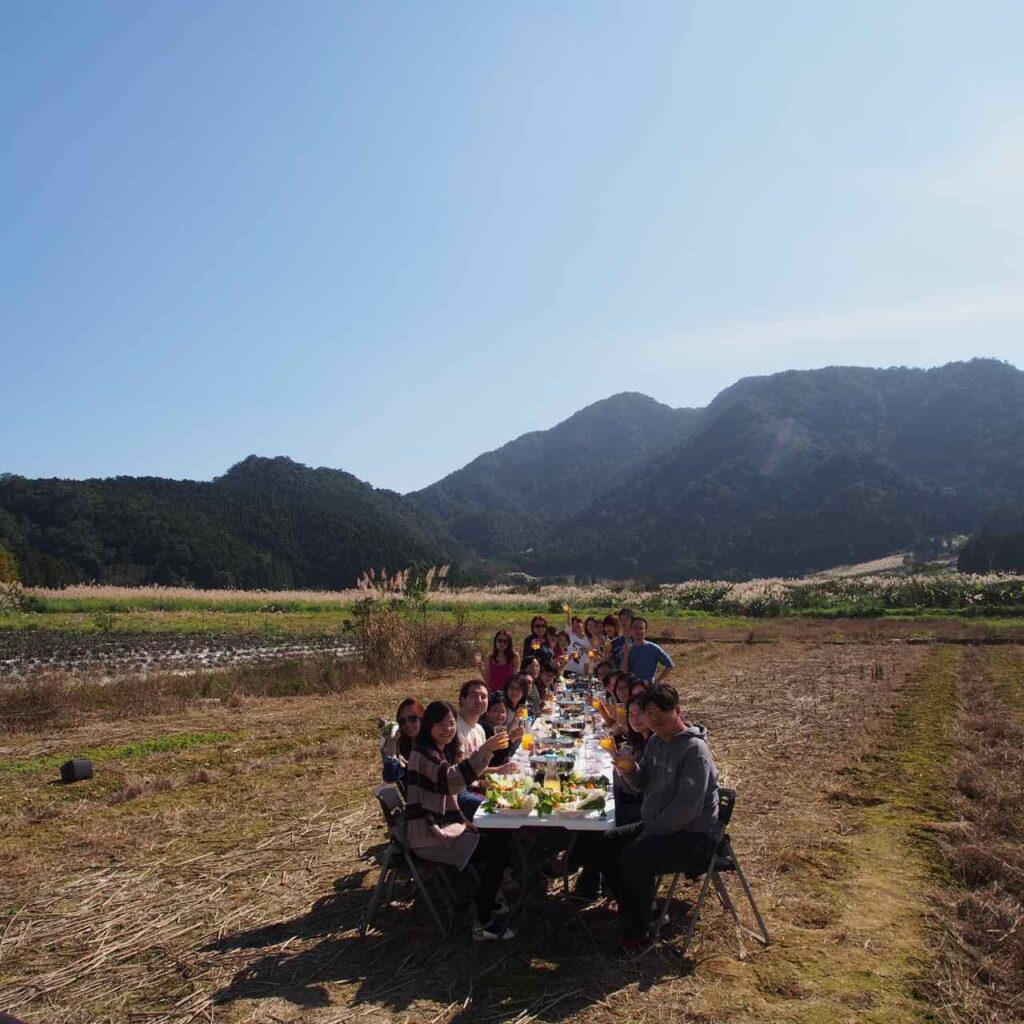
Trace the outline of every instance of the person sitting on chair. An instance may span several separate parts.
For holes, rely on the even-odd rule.
[[[687,727],[682,719],[678,692],[670,684],[658,683],[637,699],[651,732],[638,763],[630,758],[615,758],[615,772],[625,787],[643,795],[640,821],[610,830],[604,836],[600,865],[606,881],[618,901],[624,952],[641,952],[647,941],[658,875],[679,872],[695,877],[708,867],[718,838],[718,774],[702,726]]]
[[[517,735],[521,735],[522,729],[516,717],[511,711],[503,693],[492,692],[489,696],[487,709],[479,723],[488,739],[499,731],[511,732],[514,728]],[[491,769],[506,765],[519,748],[519,741],[511,742],[507,747],[496,752],[490,764]]]
[[[457,736],[463,756],[467,757],[475,753],[488,738],[480,720],[488,707],[489,694],[486,685],[479,679],[471,679],[462,685],[459,694],[459,708],[457,718]],[[481,784],[475,783],[458,795],[458,803],[466,818],[472,820],[478,808],[485,798]]]
[[[406,818],[408,846],[422,859],[452,865],[462,872],[475,854],[482,863],[481,881],[477,894],[477,919],[472,936],[477,940],[514,938],[515,933],[495,914],[497,893],[508,858],[507,837],[475,832],[460,809],[456,797],[476,781],[488,765],[493,754],[508,745],[508,733],[496,733],[468,757],[463,758],[459,749],[455,708],[447,702],[435,701],[428,705],[422,718],[420,733],[408,761]]]
[[[406,698],[398,707],[395,720],[391,722],[380,721],[381,735],[382,778],[384,782],[396,784],[404,791],[406,764],[419,730],[424,709],[421,703],[414,698]]]

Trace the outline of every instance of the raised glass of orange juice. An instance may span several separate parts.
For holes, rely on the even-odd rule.
[[[533,734],[525,731],[521,739],[521,743],[522,749],[528,752],[533,748],[535,741]]]
[[[601,736],[599,743],[601,748],[610,753],[615,750],[615,740],[610,736]]]
[[[601,699],[597,696],[593,696],[591,702],[592,706],[594,710],[600,710],[602,703]]]

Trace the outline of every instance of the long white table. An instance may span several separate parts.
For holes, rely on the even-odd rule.
[[[611,783],[613,777],[611,756],[603,750],[592,752],[592,758],[587,775],[602,775],[610,783],[605,793],[605,812],[603,817],[597,812],[589,812],[585,817],[568,817],[556,814],[540,815],[535,809],[526,815],[496,814],[478,810],[473,819],[473,825],[482,831],[516,831],[526,828],[562,829],[572,832],[605,832],[615,827],[614,801]]]

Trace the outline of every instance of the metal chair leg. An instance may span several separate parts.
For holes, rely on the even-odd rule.
[[[738,914],[736,907],[727,890],[724,881],[717,872],[714,878],[714,884],[720,901],[723,907],[731,916],[734,922],[739,949],[739,959],[745,960],[747,954],[743,939],[744,926]]]
[[[389,845],[382,861],[380,877],[372,895],[371,900],[363,919],[360,929],[361,936],[365,936],[377,908],[383,890],[388,881],[393,887],[394,877],[394,872],[390,865],[393,853],[393,847]]]
[[[716,862],[714,857],[706,873],[698,898],[691,915],[680,953],[681,956],[685,956],[691,942],[709,887],[712,883],[716,872]]]
[[[672,898],[679,882],[680,874],[677,872],[673,877],[668,891],[662,902],[658,911],[658,915],[654,927],[654,936],[655,940],[659,937],[662,929],[667,920]]]
[[[572,831],[567,848],[564,854],[563,869],[563,892],[568,897],[570,889],[570,878],[571,870],[570,866],[571,858],[577,842],[578,833]]]
[[[408,851],[403,851],[405,859],[418,891],[423,898],[443,937],[448,938],[449,928],[444,924],[421,876],[415,865],[413,858]]]
[[[730,914],[739,924],[739,918],[734,904],[729,894],[721,875],[716,872],[713,882],[720,902],[724,910]]]
[[[763,937],[763,944],[766,946],[771,944],[771,939],[765,924],[754,899],[748,882],[739,863],[730,847],[729,852],[744,891],[750,905],[756,921]]]
[[[457,903],[456,895],[447,874],[446,869],[442,866],[432,867],[432,873],[436,876],[438,883],[438,887],[442,894],[442,897],[448,909],[449,916],[452,913]]]

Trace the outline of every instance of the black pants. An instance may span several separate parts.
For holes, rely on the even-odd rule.
[[[493,916],[495,900],[505,869],[509,862],[509,842],[507,836],[494,833],[479,833],[479,842],[473,857],[473,861],[480,871],[481,879],[477,895],[477,907],[478,919],[481,924],[487,924]]]
[[[610,830],[603,837],[601,865],[605,879],[618,902],[624,938],[641,938],[646,934],[654,901],[657,876],[681,871],[690,877],[696,877],[708,867],[716,842],[704,833],[681,832],[668,835],[653,835],[645,832],[641,821]]]

